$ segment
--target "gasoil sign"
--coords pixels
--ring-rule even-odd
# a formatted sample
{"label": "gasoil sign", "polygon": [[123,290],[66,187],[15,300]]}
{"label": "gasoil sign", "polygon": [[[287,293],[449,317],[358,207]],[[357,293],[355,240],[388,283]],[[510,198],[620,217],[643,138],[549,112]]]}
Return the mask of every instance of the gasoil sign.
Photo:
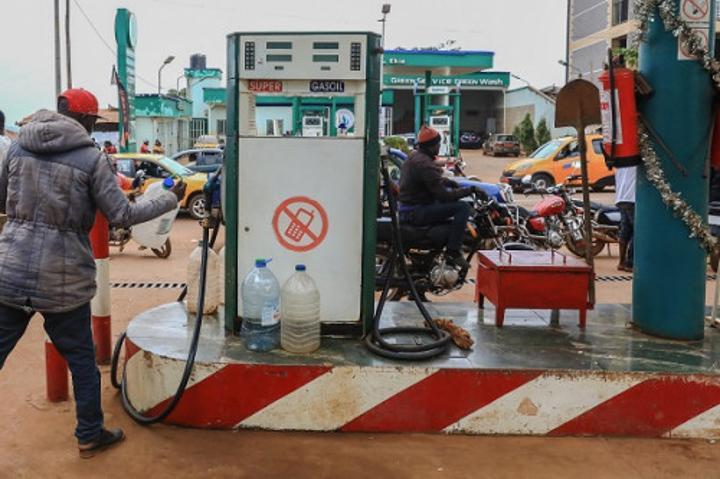
{"label": "gasoil sign", "polygon": [[324,93],[341,93],[345,91],[345,82],[340,80],[311,80],[310,83],[309,88],[311,92]]}

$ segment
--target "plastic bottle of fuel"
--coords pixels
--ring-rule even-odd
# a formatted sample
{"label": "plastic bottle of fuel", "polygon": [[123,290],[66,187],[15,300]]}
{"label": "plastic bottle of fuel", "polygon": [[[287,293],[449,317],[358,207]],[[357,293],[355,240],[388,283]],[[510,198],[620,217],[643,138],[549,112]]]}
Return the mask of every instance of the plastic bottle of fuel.
{"label": "plastic bottle of fuel", "polygon": [[280,342],[280,287],[276,278],[267,266],[267,261],[263,259],[257,259],[254,267],[243,280],[241,291],[243,306],[243,313],[241,331],[247,349],[254,351],[269,351],[278,347]]}
{"label": "plastic bottle of fuel", "polygon": [[219,304],[224,306],[225,302],[225,246],[223,246],[218,255],[219,263],[218,273],[219,289]]}
{"label": "plastic bottle of fuel", "polygon": [[[146,222],[133,226],[132,231],[133,239],[139,244],[148,248],[161,248],[165,243],[170,234],[173,225],[179,210],[179,206],[174,209],[160,216]],[[159,196],[174,186],[174,182],[171,178],[167,178],[162,182],[157,182],[150,184],[144,194],[138,198],[138,202],[148,201]]]}
{"label": "plastic bottle of fuel", "polygon": [[297,265],[295,269],[296,273],[288,279],[282,287],[281,296],[281,342],[282,348],[289,352],[296,353],[309,353],[316,350],[320,347],[320,293],[314,281],[307,272],[305,265]]}
{"label": "plastic bottle of fuel", "polygon": [[[219,262],[217,254],[209,247],[207,263],[206,285],[203,312],[204,315],[215,313],[219,305]],[[190,313],[197,313],[197,304],[200,287],[200,274],[203,242],[199,241],[197,246],[192,252],[189,258],[187,269],[187,293],[186,298],[187,304],[187,308]]]}

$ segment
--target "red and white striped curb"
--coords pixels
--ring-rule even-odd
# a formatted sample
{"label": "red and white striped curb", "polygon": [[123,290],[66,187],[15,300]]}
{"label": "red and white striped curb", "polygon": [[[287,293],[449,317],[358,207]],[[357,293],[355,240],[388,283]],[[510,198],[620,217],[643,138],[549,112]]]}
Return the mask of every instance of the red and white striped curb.
{"label": "red and white striped curb", "polygon": [[[184,397],[167,422],[186,426],[206,428],[252,428],[274,430],[373,432],[441,432],[454,434],[719,438],[720,434],[720,376],[631,373],[608,373],[596,371],[547,371],[451,369],[417,367],[295,366],[256,364],[219,363],[197,366]],[[160,357],[148,352],[137,354],[138,348],[130,342],[127,363],[128,393],[135,407],[150,414],[160,410],[175,392],[185,362]]]}
{"label": "red and white striped curb", "polygon": [[109,250],[109,224],[107,219],[98,211],[89,236],[96,265],[96,293],[91,302],[93,337],[96,350],[96,358],[99,363],[108,363],[111,356],[111,304]]}

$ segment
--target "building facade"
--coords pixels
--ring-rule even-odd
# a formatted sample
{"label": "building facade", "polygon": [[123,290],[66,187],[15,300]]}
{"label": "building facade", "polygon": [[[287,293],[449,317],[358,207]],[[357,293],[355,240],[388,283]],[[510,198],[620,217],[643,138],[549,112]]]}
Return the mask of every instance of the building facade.
{"label": "building facade", "polygon": [[155,140],[160,140],[168,156],[191,146],[190,129],[190,123],[192,112],[192,102],[188,99],[176,96],[151,94],[138,94],[135,100],[136,125],[135,132],[138,145],[147,139],[152,146]]}
{"label": "building facade", "polygon": [[622,48],[630,46],[632,42],[632,36],[638,27],[634,19],[633,0],[568,0],[567,75],[568,80],[581,76],[598,84],[598,78],[607,62],[609,48]]}
{"label": "building facade", "polygon": [[460,131],[467,130],[483,134],[506,132],[505,98],[510,82],[510,73],[490,71],[494,65],[494,53],[486,51],[398,50],[385,50],[383,61],[384,70],[383,79],[383,114],[385,135],[411,133],[417,129],[418,91],[425,89],[426,77],[430,75],[431,86],[440,93],[430,100],[438,110],[453,109],[456,105],[449,94],[443,95],[444,90],[459,94],[459,112],[452,111],[452,115],[458,118]]}

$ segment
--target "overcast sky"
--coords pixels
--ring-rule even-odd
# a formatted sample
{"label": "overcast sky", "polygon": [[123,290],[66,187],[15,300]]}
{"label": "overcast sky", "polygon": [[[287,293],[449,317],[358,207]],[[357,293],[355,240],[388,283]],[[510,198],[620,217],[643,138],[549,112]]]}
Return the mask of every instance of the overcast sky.
{"label": "overcast sky", "polygon": [[[115,62],[114,18],[116,8],[126,7],[135,13],[138,21],[137,72],[139,76],[136,87],[139,93],[157,91],[157,68],[169,54],[177,59],[163,70],[163,89],[174,88],[192,53],[206,53],[209,66],[225,69],[225,35],[237,31],[310,30],[381,30],[378,21],[382,2],[363,0],[269,0],[261,1],[215,0],[70,0],[71,10],[73,83],[95,92],[102,106],[117,105],[116,91],[110,84],[112,66]],[[436,45],[448,39],[456,40],[463,49],[495,51],[495,70],[511,71],[539,87],[563,83],[564,70],[557,61],[565,56],[566,0],[390,0],[393,8],[387,20],[386,48]],[[3,0],[0,22],[0,107],[6,114],[9,125],[38,108],[54,108],[53,0]],[[81,7],[109,46],[103,43],[81,12]]]}

